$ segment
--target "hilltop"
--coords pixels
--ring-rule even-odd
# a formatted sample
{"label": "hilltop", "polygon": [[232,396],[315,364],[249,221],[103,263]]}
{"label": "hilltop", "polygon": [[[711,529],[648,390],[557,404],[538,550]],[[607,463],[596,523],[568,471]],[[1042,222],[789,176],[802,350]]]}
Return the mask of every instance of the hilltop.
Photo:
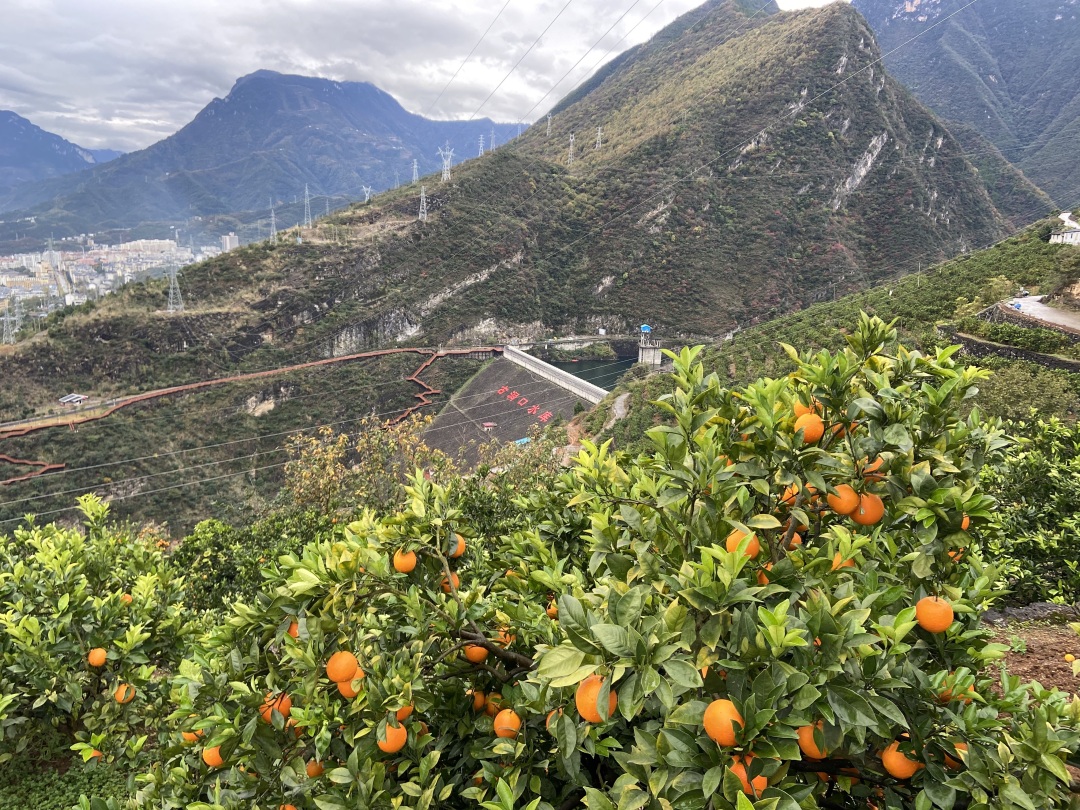
{"label": "hilltop", "polygon": [[191,219],[253,210],[267,218],[269,203],[293,203],[303,195],[305,183],[316,198],[316,214],[322,211],[329,196],[337,208],[343,200],[363,197],[363,185],[382,190],[411,179],[414,158],[425,175],[440,166],[436,149],[448,141],[459,156],[476,154],[479,135],[489,139],[492,131],[501,144],[517,133],[517,125],[496,124],[486,118],[467,122],[430,120],[405,110],[393,97],[369,83],[334,81],[262,70],[238,79],[225,98],[213,100],[188,124],[169,138],[95,169],[44,183],[20,186],[0,207],[9,221],[34,216],[37,223],[0,226],[0,244],[16,231],[30,237],[140,228],[139,234],[169,236],[169,223],[188,229]]}
{"label": "hilltop", "polygon": [[[555,111],[550,136],[542,122],[511,145],[454,168],[451,183],[432,177],[333,214],[310,230],[286,232],[279,244],[258,243],[182,271],[185,313],[165,314],[166,289],[160,281],[133,285],[98,302],[50,316],[43,330],[0,358],[0,376],[12,382],[0,393],[0,419],[24,418],[48,410],[60,394],[75,390],[100,399],[390,346],[476,345],[556,334],[624,333],[646,321],[667,337],[714,340],[736,326],[761,322],[999,239],[1009,224],[954,138],[923,106],[881,71],[872,35],[861,17],[846,5],[790,14],[754,14],[732,0],[707,3],[603,72]],[[292,383],[249,383],[150,405],[63,437],[34,433],[0,450],[49,462],[140,457],[139,472],[184,468],[154,458],[162,446],[191,449],[182,464],[197,469],[241,453],[233,438],[280,433],[292,418],[310,426],[403,407],[416,387],[399,383],[411,368],[393,363],[335,372],[337,383],[320,383],[322,371],[305,372],[303,389]],[[435,369],[451,394],[476,368],[449,364]],[[94,468],[65,479],[85,486],[113,485],[114,474]],[[232,504],[244,481],[230,488],[206,485],[201,496]],[[186,501],[155,513],[178,522],[193,506]],[[46,476],[17,490],[43,494],[56,488]],[[418,222],[420,185],[425,187],[429,219]],[[207,455],[201,448],[207,435],[224,448]],[[141,515],[140,497],[118,507]],[[567,162],[570,133],[575,133],[576,161]],[[259,406],[275,402],[272,419]]]}
{"label": "hilltop", "polygon": [[983,0],[967,9],[961,0],[854,0],[854,5],[866,18],[886,53],[886,66],[934,111],[948,120],[971,126],[999,148],[1006,157],[1062,206],[1074,206],[1080,197],[1080,83],[1076,66],[1080,58],[1080,6],[1073,0]]}
{"label": "hilltop", "polygon": [[46,131],[12,111],[0,110],[0,211],[5,210],[6,202],[17,194],[17,187],[72,173],[112,160],[122,154],[111,150],[93,150],[82,148],[58,135]]}

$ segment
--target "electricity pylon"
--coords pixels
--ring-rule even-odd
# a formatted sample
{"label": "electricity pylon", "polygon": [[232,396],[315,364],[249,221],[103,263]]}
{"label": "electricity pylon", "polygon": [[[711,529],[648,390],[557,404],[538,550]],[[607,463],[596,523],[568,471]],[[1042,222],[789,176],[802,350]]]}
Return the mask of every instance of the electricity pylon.
{"label": "electricity pylon", "polygon": [[569,144],[568,159],[567,164],[568,166],[573,164],[575,159],[574,149],[575,141],[575,135],[572,133],[570,136]]}
{"label": "electricity pylon", "polygon": [[418,219],[420,222],[426,222],[427,216],[427,210],[426,187],[421,185],[420,205]]}
{"label": "electricity pylon", "polygon": [[271,197],[270,204],[270,234],[269,238],[272,244],[277,244],[278,239],[275,210],[273,200]]}
{"label": "electricity pylon", "polygon": [[438,153],[442,161],[442,182],[447,182],[451,180],[451,170],[453,155],[453,150],[447,142],[445,148],[438,148]]}
{"label": "electricity pylon", "polygon": [[595,149],[599,151],[602,147],[602,128],[598,126],[597,130],[597,134],[595,144]]}
{"label": "electricity pylon", "polygon": [[308,185],[305,183],[304,198],[304,228],[309,230],[312,226],[310,199]]}
{"label": "electricity pylon", "polygon": [[418,182],[419,178],[418,164],[418,160],[414,158],[412,166],[412,184]]}
{"label": "electricity pylon", "polygon": [[184,305],[177,278],[178,268],[175,264],[170,264],[167,269],[170,284],[169,288],[167,310],[169,312],[179,312],[184,310]]}
{"label": "electricity pylon", "polygon": [[482,157],[485,153],[484,146],[484,137],[482,133],[479,137],[479,146],[478,157]]}
{"label": "electricity pylon", "polygon": [[362,188],[365,196],[364,201],[366,204],[370,201],[372,194],[372,187],[364,185]]}

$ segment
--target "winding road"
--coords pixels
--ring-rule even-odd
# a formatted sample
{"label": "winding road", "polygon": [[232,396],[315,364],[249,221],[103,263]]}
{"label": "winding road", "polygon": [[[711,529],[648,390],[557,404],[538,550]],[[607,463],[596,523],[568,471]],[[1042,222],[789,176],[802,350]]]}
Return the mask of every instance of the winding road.
{"label": "winding road", "polygon": [[1080,334],[1080,313],[1054,308],[1042,303],[1043,295],[1019,298],[1015,298],[1003,303],[1007,308],[1030,318]]}

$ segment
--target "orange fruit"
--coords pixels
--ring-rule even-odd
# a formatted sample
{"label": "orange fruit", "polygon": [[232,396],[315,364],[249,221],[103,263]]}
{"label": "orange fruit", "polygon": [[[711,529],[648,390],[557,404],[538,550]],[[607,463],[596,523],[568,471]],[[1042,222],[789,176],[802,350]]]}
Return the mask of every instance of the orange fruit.
{"label": "orange fruit", "polygon": [[297,621],[292,621],[288,627],[287,634],[294,639],[298,639],[299,632],[298,631],[299,626]]}
{"label": "orange fruit", "polygon": [[429,734],[429,727],[427,723],[421,720],[418,725],[419,725],[419,736],[425,736]]}
{"label": "orange fruit", "polygon": [[455,546],[448,556],[453,559],[459,558],[465,553],[466,545],[464,538],[459,534],[455,533]]}
{"label": "orange fruit", "polygon": [[209,768],[218,768],[222,766],[224,761],[220,752],[220,746],[213,747],[204,749],[201,755],[204,762]]}
{"label": "orange fruit", "polygon": [[[951,769],[959,769],[963,763],[947,754],[945,756],[945,765]],[[968,745],[964,742],[956,742],[953,747],[955,748],[957,752],[962,752],[966,753],[968,750]]]}
{"label": "orange fruit", "polygon": [[836,494],[831,494],[827,496],[827,501],[830,508],[838,514],[847,516],[856,511],[860,502],[860,497],[850,485],[846,484],[842,484],[836,487]]}
{"label": "orange fruit", "polygon": [[553,620],[557,619],[558,615],[558,608],[555,600],[552,600],[546,609],[546,615]]}
{"label": "orange fruit", "polygon": [[127,593],[121,594],[120,601],[125,605],[129,605],[133,602],[133,597]]}
{"label": "orange fruit", "polygon": [[[757,573],[757,581],[760,586],[767,586],[769,582],[769,578],[767,572],[771,571],[773,567],[773,563],[770,562],[765,564],[764,568]],[[708,668],[703,668],[703,674],[707,669]]]}
{"label": "orange fruit", "polygon": [[855,567],[855,563],[853,559],[844,559],[839,551],[834,556],[831,568],[832,572],[847,567]]}
{"label": "orange fruit", "polygon": [[552,730],[552,721],[558,717],[562,716],[563,711],[561,708],[551,710],[546,717],[545,723],[545,727],[550,733],[555,734]]}
{"label": "orange fruit", "polygon": [[92,760],[96,760],[100,762],[104,754],[98,749],[93,749],[90,758]]}
{"label": "orange fruit", "polygon": [[342,697],[350,700],[356,697],[359,691],[353,686],[353,681],[343,681],[336,683],[337,688]]}
{"label": "orange fruit", "polygon": [[817,412],[820,408],[820,404],[815,398],[811,398],[811,405],[806,405],[800,400],[795,400],[793,403],[793,412],[796,417],[800,417],[808,414]]}
{"label": "orange fruit", "polygon": [[504,709],[496,715],[494,722],[494,730],[497,737],[504,738],[512,738],[516,737],[521,726],[521,719],[513,709]]}
{"label": "orange fruit", "polygon": [[[725,541],[725,546],[728,552],[735,553],[739,546],[746,534],[739,529],[735,529],[730,532]],[[755,534],[751,534],[745,551],[745,555],[751,558],[756,558],[760,552],[760,544]]]}
{"label": "orange fruit", "polygon": [[400,549],[393,554],[393,566],[396,571],[400,573],[410,573],[415,569],[417,561],[417,555],[414,551],[404,552]]}
{"label": "orange fruit", "polygon": [[704,712],[703,724],[704,729],[709,737],[719,745],[728,747],[736,745],[736,733],[735,726],[744,727],[744,719],[732,701],[725,699],[718,699],[711,702]]}
{"label": "orange fruit", "polygon": [[307,762],[306,769],[306,773],[309,778],[316,778],[322,775],[324,771],[324,766],[319,762],[315,760]]}
{"label": "orange fruit", "polygon": [[962,518],[961,525],[961,530],[966,531],[970,528],[970,517],[965,513]]}
{"label": "orange fruit", "polygon": [[790,551],[794,550],[803,544],[803,538],[798,532],[792,533],[792,535],[786,546],[786,550]]}
{"label": "orange fruit", "polygon": [[808,413],[798,417],[794,426],[794,430],[797,434],[800,430],[803,432],[803,442],[807,444],[815,443],[820,440],[824,433],[824,424],[822,418],[815,413]]}
{"label": "orange fruit", "polygon": [[931,633],[941,633],[946,631],[954,620],[955,616],[953,608],[948,601],[935,596],[928,596],[919,600],[916,605],[916,618],[920,627]]}
{"label": "orange fruit", "polygon": [[818,760],[826,758],[829,754],[826,750],[818,746],[815,740],[815,730],[821,731],[823,727],[823,721],[818,720],[815,724],[801,727],[797,730],[799,748],[806,757]]}
{"label": "orange fruit", "polygon": [[737,776],[742,784],[743,793],[759,796],[768,785],[768,778],[762,774],[755,777],[751,780],[747,778],[751,763],[755,757],[751,754],[743,755],[735,755],[734,761],[729,770]]}
{"label": "orange fruit", "polygon": [[508,629],[504,628],[500,629],[496,637],[496,641],[500,646],[507,647],[511,645],[516,639],[516,635],[511,633]]}
{"label": "orange fruit", "polygon": [[377,740],[377,745],[382,752],[386,753],[396,753],[402,749],[406,743],[408,734],[404,726],[394,726],[388,723],[385,725],[385,740]]}
{"label": "orange fruit", "polygon": [[136,690],[134,686],[125,683],[121,683],[114,692],[114,698],[118,704],[129,704],[134,698],[136,694]]}
{"label": "orange fruit", "polygon": [[449,579],[444,576],[441,583],[441,588],[445,594],[449,594],[453,590],[459,589],[460,580],[456,572],[450,572],[450,576]]}
{"label": "orange fruit", "polygon": [[486,696],[484,692],[479,690],[470,690],[473,700],[473,710],[478,712],[484,710],[486,705]]}
{"label": "orange fruit", "polygon": [[296,806],[289,804],[283,804],[279,806],[279,810],[297,810]]}
{"label": "orange fruit", "polygon": [[187,743],[192,743],[196,741],[200,736],[200,732],[196,731],[190,732],[185,730],[182,734],[183,741]]}
{"label": "orange fruit", "polygon": [[884,473],[880,471],[883,465],[883,459],[879,456],[873,461],[865,464],[862,468],[862,475],[865,481],[880,481],[884,479]]}
{"label": "orange fruit", "polygon": [[863,493],[859,498],[859,504],[850,517],[856,524],[867,526],[874,525],[881,521],[884,515],[884,504],[880,497],[872,493]]}
{"label": "orange fruit", "polygon": [[488,649],[479,645],[467,644],[464,648],[464,653],[467,660],[475,664],[483,663],[488,656]]}
{"label": "orange fruit", "polygon": [[408,718],[414,711],[414,707],[410,704],[401,708],[396,711],[395,716],[398,721],[402,722]]}
{"label": "orange fruit", "polygon": [[896,779],[909,779],[919,770],[926,766],[922,763],[914,760],[899,751],[900,741],[894,741],[882,751],[880,757],[885,770]]}
{"label": "orange fruit", "polygon": [[351,682],[354,678],[359,666],[355,655],[348,651],[340,650],[332,655],[325,666],[328,679],[336,683]]}
{"label": "orange fruit", "polygon": [[961,547],[954,550],[949,551],[948,554],[950,558],[954,563],[958,563],[963,557],[967,547]]}
{"label": "orange fruit", "polygon": [[784,504],[790,506],[794,505],[798,492],[798,487],[793,484],[787,486],[782,493],[780,501]]}
{"label": "orange fruit", "polygon": [[487,695],[485,702],[484,711],[489,716],[494,718],[502,708],[502,697],[500,693],[495,692]]}
{"label": "orange fruit", "polygon": [[106,649],[98,647],[90,650],[87,659],[90,666],[97,668],[101,667],[106,663],[107,657]]}
{"label": "orange fruit", "polygon": [[292,702],[290,697],[284,693],[280,693],[275,697],[272,692],[267,694],[263,703],[260,712],[263,720],[269,724],[272,720],[272,714],[276,709],[283,717],[288,718],[291,712]]}
{"label": "orange fruit", "polygon": [[[575,696],[575,705],[580,716],[588,722],[595,723],[602,722],[598,701],[601,690],[605,682],[604,678],[595,674],[588,677],[578,684]],[[609,691],[609,709],[608,714],[609,718],[615,713],[618,701],[616,691]]]}

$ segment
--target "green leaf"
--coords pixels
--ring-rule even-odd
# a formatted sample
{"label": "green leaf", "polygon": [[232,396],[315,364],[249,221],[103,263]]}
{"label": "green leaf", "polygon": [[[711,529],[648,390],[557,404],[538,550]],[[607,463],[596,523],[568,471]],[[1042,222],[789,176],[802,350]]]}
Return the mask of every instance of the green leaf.
{"label": "green leaf", "polygon": [[608,652],[621,657],[634,657],[634,652],[629,643],[627,630],[622,627],[611,624],[596,624],[591,627],[592,634]]}
{"label": "green leaf", "polygon": [[543,678],[552,679],[566,676],[578,670],[584,663],[586,654],[580,650],[568,644],[564,643],[559,646],[545,652],[540,659],[537,672]]}
{"label": "green leaf", "polygon": [[702,681],[699,670],[689,662],[682,659],[673,658],[663,663],[663,668],[674,683],[687,689],[702,687]]}

